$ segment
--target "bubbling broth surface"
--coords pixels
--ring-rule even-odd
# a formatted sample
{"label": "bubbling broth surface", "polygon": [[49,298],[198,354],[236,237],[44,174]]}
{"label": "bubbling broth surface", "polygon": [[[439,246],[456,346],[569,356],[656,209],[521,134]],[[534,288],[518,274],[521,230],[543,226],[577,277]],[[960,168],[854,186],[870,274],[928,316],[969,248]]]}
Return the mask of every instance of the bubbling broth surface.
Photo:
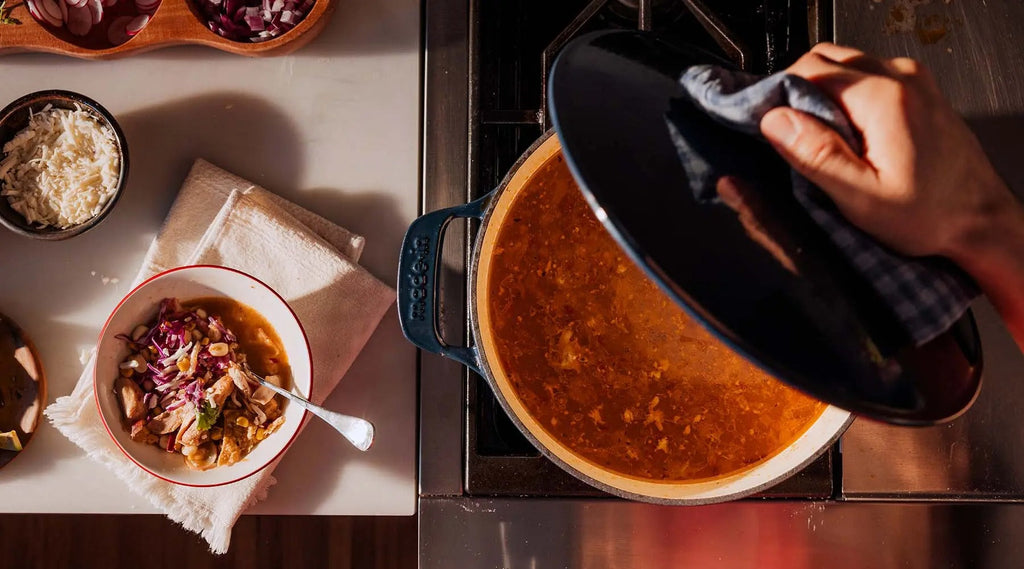
{"label": "bubbling broth surface", "polygon": [[560,153],[549,160],[512,202],[494,243],[492,267],[485,286],[495,349],[503,371],[528,411],[550,435],[587,460],[624,475],[647,479],[673,481],[702,479],[729,474],[767,459],[799,437],[825,409],[825,405],[782,384],[729,349],[690,318],[627,257],[597,220],[576,185]]}

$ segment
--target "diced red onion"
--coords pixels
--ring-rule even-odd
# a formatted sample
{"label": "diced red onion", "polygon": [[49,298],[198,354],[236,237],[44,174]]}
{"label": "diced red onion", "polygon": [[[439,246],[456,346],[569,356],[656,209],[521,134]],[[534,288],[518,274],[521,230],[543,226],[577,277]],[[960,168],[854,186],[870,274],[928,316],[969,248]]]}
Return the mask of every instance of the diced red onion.
{"label": "diced red onion", "polygon": [[251,17],[247,15],[245,18],[245,22],[249,27],[251,31],[256,32],[260,32],[265,30],[264,20],[258,16]]}
{"label": "diced red onion", "polygon": [[[278,36],[292,29],[307,15],[316,0],[200,0],[200,5],[207,18],[207,26],[211,31],[229,39],[237,41],[264,41]],[[215,321],[211,316],[209,325],[223,333],[223,324]],[[224,335],[224,341],[233,342],[237,339],[232,335]]]}

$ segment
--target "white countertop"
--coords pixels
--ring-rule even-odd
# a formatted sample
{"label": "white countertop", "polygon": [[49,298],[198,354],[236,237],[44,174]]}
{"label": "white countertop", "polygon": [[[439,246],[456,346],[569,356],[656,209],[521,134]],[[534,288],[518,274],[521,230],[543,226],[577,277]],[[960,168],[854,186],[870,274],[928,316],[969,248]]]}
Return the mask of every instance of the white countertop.
{"label": "white countertop", "polygon": [[[284,196],[368,238],[362,264],[377,277],[393,285],[402,235],[417,211],[419,148],[419,2],[415,0],[342,1],[323,34],[291,56],[255,60],[197,47],[169,48],[116,61],[92,62],[47,55],[0,56],[0,106],[28,92],[50,88],[74,90],[96,99],[116,116],[127,136],[130,152],[130,176],[127,191],[109,218],[95,229],[70,241],[51,243],[29,240],[0,229],[0,310],[15,319],[38,345],[49,380],[48,403],[70,392],[82,369],[79,351],[92,346],[107,315],[127,289],[193,160],[199,156]],[[403,340],[393,308],[325,406],[372,420],[377,426],[377,442],[363,455],[319,421],[312,421],[274,472],[279,482],[252,514],[409,515],[416,505],[416,419],[415,350]],[[0,471],[0,512],[72,512],[155,513],[145,498],[130,493],[106,470],[44,421],[24,453]]]}

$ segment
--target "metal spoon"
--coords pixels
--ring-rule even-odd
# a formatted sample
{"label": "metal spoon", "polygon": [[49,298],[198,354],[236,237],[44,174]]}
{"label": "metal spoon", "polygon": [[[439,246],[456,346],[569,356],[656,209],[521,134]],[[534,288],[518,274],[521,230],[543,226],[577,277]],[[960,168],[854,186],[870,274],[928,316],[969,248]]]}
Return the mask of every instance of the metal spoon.
{"label": "metal spoon", "polygon": [[360,451],[367,451],[373,443],[375,431],[373,424],[364,419],[342,414],[328,410],[271,383],[254,373],[251,369],[247,369],[248,374],[258,382],[306,409],[329,424],[340,433]]}

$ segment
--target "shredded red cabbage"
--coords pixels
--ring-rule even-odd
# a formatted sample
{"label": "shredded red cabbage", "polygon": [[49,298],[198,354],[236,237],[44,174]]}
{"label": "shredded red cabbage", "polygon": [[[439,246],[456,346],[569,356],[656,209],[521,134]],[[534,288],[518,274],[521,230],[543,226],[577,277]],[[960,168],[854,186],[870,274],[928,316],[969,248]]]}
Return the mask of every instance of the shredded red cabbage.
{"label": "shredded red cabbage", "polygon": [[[215,330],[212,337],[229,344],[237,342],[237,336],[224,325],[220,318],[213,316],[202,318],[194,311],[186,309],[174,298],[161,300],[156,320],[139,338],[133,339],[127,334],[117,334],[117,338],[125,342],[134,354],[142,354],[147,360],[145,370],[135,370],[131,377],[143,390],[145,403],[150,410],[150,418],[160,411],[171,411],[189,403],[199,406],[205,399],[206,383],[214,378],[221,377],[230,366],[239,361],[234,349],[230,349],[225,356],[213,356],[208,350],[212,343],[210,330]],[[196,362],[187,361],[195,354]]]}

